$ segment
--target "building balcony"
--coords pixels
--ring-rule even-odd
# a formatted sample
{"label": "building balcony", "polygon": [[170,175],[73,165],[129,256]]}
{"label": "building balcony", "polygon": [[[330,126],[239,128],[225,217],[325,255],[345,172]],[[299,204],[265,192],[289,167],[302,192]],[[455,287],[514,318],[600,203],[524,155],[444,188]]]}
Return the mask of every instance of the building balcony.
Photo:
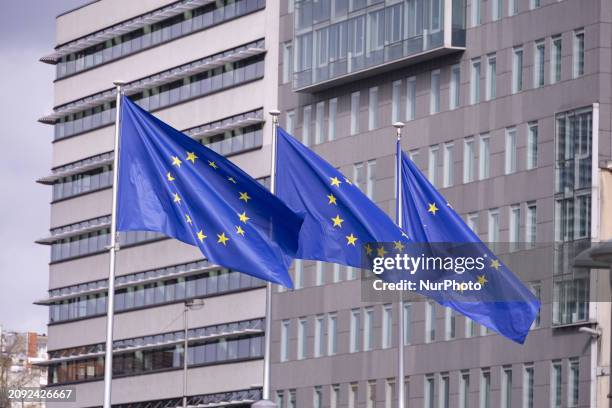
{"label": "building balcony", "polygon": [[295,53],[294,59],[293,90],[299,92],[315,92],[394,69],[432,59],[451,53],[464,51],[465,47],[465,0],[352,0],[349,7],[349,0],[297,0],[296,5],[293,42]]}

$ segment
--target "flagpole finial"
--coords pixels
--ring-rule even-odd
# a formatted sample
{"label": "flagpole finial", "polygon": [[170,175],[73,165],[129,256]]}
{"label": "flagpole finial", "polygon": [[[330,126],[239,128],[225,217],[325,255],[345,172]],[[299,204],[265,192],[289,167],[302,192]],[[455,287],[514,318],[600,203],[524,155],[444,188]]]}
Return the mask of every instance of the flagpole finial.
{"label": "flagpole finial", "polygon": [[280,114],[280,111],[276,109],[273,109],[269,111],[269,113],[272,117],[273,123],[276,124],[278,123],[278,118]]}
{"label": "flagpole finial", "polygon": [[401,138],[401,129],[405,126],[403,122],[398,122],[400,121],[393,123],[393,126],[396,130],[396,132],[398,140],[402,139]]}
{"label": "flagpole finial", "polygon": [[113,83],[115,86],[123,86],[127,84],[127,82],[122,80],[117,80],[113,81]]}

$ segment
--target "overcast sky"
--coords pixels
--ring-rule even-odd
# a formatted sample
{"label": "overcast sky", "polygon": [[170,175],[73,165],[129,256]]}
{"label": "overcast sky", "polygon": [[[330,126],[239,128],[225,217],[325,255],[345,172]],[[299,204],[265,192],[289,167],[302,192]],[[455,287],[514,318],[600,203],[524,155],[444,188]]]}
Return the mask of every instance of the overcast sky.
{"label": "overcast sky", "polygon": [[38,59],[51,51],[55,45],[55,16],[83,3],[87,0],[1,0],[0,5],[0,122],[1,155],[0,164],[0,324],[7,330],[46,332],[48,307],[36,306],[31,302],[46,296],[48,277],[49,247],[34,244],[35,239],[48,235],[51,191],[50,187],[35,183],[36,179],[50,173],[52,126],[38,123],[37,119],[52,110],[54,66],[41,63]]}

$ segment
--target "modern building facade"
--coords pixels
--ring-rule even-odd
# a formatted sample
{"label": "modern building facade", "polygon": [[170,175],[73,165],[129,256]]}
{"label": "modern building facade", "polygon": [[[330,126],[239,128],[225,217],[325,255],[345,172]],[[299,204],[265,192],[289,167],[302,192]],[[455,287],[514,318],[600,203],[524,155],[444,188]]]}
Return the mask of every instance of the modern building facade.
{"label": "modern building facade", "polygon": [[[407,407],[442,408],[608,407],[610,311],[596,290],[609,285],[607,276],[598,270],[572,267],[568,251],[583,249],[588,242],[612,238],[601,203],[599,162],[611,159],[610,3],[604,0],[154,0],[130,2],[99,0],[57,17],[57,48],[41,61],[56,65],[55,110],[40,121],[54,125],[53,168],[40,182],[53,185],[50,234],[38,242],[50,245],[49,297],[38,302],[49,306],[49,386],[75,386],[78,399],[66,407],[99,407],[102,402],[109,227],[111,199],[114,104],[112,80],[126,80],[126,93],[155,115],[225,155],[262,182],[269,180],[271,124],[266,111],[279,107],[282,126],[337,167],[390,215],[395,212],[393,122],[404,121],[402,147],[485,242],[520,244],[525,260],[535,253],[549,267],[520,274],[544,303],[525,346],[518,346],[431,302],[403,303],[406,378],[397,379],[398,302],[363,299],[358,269],[301,260],[293,264],[294,291],[274,290],[271,363],[273,396],[280,407],[384,408],[397,406],[397,392],[403,386]],[[182,405],[184,320],[186,314],[189,339],[187,396],[189,406],[246,406],[261,398],[265,295],[264,282],[208,264],[196,249],[151,233],[121,233],[117,267],[113,404],[119,407],[174,407]],[[184,301],[204,297],[204,307],[191,310]]]}
{"label": "modern building facade", "polygon": [[[109,259],[108,255],[115,103],[113,80],[126,81],[125,94],[160,118],[228,157],[265,184],[269,179],[271,124],[264,113],[277,106],[278,3],[264,0],[149,0],[134,2],[107,0],[92,2],[57,17],[56,50],[40,60],[56,66],[54,111],[40,120],[54,126],[52,170],[38,182],[53,185],[50,234],[38,242],[50,245],[49,297],[38,302],[49,307],[49,387],[75,386],[76,401],[61,404],[66,407],[93,407],[102,406],[106,300]],[[265,283],[251,277],[208,264],[197,249],[150,233],[121,233],[117,260],[113,406],[148,407],[182,406],[185,318],[187,322],[188,352],[187,401],[190,406],[246,406],[261,398],[265,295]],[[185,307],[185,300],[204,297],[203,307]]]}
{"label": "modern building facade", "polygon": [[279,407],[396,407],[399,386],[405,389],[405,406],[424,408],[477,408],[609,407],[609,295],[597,291],[609,288],[608,271],[572,267],[571,254],[600,239],[609,239],[609,230],[600,228],[606,216],[602,208],[599,163],[610,158],[609,1],[507,0],[297,0],[280,6],[280,104],[282,125],[341,171],[393,217],[395,209],[394,172],[395,122],[404,121],[402,147],[485,242],[510,244],[531,268],[518,271],[544,304],[525,345],[521,347],[438,305],[423,301],[404,303],[405,378],[397,379],[398,301],[375,302],[363,297],[358,273],[353,269],[315,262],[298,262],[293,270],[296,291],[274,293],[272,382]]}

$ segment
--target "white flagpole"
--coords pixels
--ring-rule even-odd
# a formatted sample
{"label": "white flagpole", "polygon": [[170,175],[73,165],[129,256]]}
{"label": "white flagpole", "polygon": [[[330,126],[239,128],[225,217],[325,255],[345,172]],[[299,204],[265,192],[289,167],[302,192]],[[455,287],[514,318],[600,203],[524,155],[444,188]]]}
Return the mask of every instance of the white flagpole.
{"label": "white flagpole", "polygon": [[116,87],[116,112],[115,129],[114,148],[113,185],[111,218],[109,256],[109,272],[108,283],[107,306],[107,318],[104,373],[104,391],[103,408],[111,408],[111,395],[113,356],[112,352],[113,346],[113,333],[115,282],[115,263],[116,253],[119,248],[117,242],[116,220],[117,200],[119,169],[119,149],[120,127],[121,95],[122,91],[121,87],[125,84],[123,81],[114,81],[113,83]]}
{"label": "white flagpole", "polygon": [[[264,349],[264,374],[263,383],[262,400],[255,403],[253,407],[268,407],[272,408],[277,406],[271,400],[271,383],[270,379],[271,375],[270,361],[271,357],[272,312],[272,283],[268,282],[266,286],[265,334]],[[269,113],[272,117],[271,163],[270,186],[271,193],[275,195],[276,173],[277,137],[278,117],[281,111],[275,110],[270,110]]]}
{"label": "white flagpole", "polygon": [[[405,404],[405,399],[404,380],[405,376],[404,359],[404,304],[401,291],[399,292],[398,313],[398,326],[398,377],[397,382],[398,408],[404,408]],[[395,127],[397,136],[396,157],[396,223],[400,229],[403,227],[402,216],[402,183],[401,160],[401,130],[405,125],[401,122],[397,122],[392,125]]]}

